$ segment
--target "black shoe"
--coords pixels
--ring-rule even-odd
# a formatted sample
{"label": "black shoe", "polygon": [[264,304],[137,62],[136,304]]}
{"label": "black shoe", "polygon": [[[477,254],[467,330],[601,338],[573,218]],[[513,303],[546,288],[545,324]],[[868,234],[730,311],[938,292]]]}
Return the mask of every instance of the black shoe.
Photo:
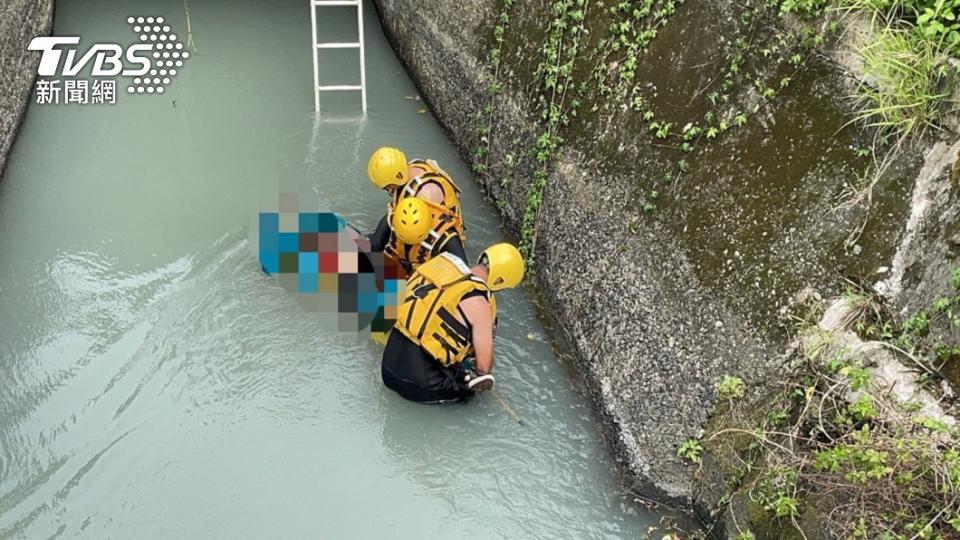
{"label": "black shoe", "polygon": [[493,388],[495,380],[493,374],[478,375],[475,373],[468,373],[464,379],[467,384],[468,389],[474,392],[483,392],[491,390]]}

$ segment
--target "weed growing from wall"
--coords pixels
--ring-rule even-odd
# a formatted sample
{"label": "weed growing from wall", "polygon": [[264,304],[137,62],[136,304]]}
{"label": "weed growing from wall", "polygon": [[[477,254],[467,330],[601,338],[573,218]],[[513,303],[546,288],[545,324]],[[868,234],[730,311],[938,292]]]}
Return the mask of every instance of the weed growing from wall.
{"label": "weed growing from wall", "polygon": [[[753,508],[752,524],[738,524],[738,534],[752,534],[750,527],[764,527],[766,535],[782,535],[786,526],[802,533],[799,523],[805,512],[816,512],[831,537],[898,540],[960,538],[960,428],[928,414],[923,402],[899,402],[889,397],[889,387],[876,381],[869,357],[850,353],[816,328],[819,311],[810,309],[802,330],[804,362],[797,373],[775,387],[746,398],[745,386],[737,377],[725,376],[718,385],[718,396],[726,404],[713,432],[702,441],[687,441],[678,448],[678,456],[697,462],[707,449],[727,463],[729,491],[715,512],[724,513],[735,496],[743,496]],[[851,309],[850,324],[866,339],[878,340],[902,358],[905,364],[917,367],[917,381],[934,391],[940,368],[960,360],[960,343],[946,343],[942,335],[960,327],[960,266],[950,292],[927,307],[897,322],[873,295],[859,288],[850,288],[844,297]]]}

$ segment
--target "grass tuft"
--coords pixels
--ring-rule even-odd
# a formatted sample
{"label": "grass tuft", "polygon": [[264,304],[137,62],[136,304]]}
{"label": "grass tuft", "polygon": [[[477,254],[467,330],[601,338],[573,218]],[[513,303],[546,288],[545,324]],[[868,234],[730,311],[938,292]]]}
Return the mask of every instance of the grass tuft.
{"label": "grass tuft", "polygon": [[947,110],[956,72],[949,65],[949,49],[943,41],[922,38],[909,29],[887,26],[875,30],[875,39],[859,50],[867,77],[859,86],[856,98],[860,107],[857,119],[885,134],[895,134],[905,138],[920,136],[929,128],[941,129],[939,121]]}

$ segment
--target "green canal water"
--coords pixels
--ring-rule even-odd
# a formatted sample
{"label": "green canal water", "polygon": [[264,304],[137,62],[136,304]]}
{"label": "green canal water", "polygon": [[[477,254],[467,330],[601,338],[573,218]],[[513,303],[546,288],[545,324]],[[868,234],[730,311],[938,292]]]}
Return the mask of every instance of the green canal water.
{"label": "green canal water", "polygon": [[[195,52],[163,95],[128,96],[121,85],[116,106],[32,105],[0,186],[0,537],[177,538],[638,538],[662,517],[636,506],[623,484],[588,401],[553,349],[522,290],[499,295],[502,316],[496,343],[498,389],[525,421],[516,425],[490,395],[461,406],[431,407],[404,402],[379,381],[379,347],[364,336],[333,332],[260,270],[255,251],[257,212],[275,210],[280,192],[297,192],[303,209],[339,211],[362,227],[373,227],[387,201],[365,178],[366,157],[381,144],[399,145],[412,157],[435,157],[464,187],[469,253],[502,238],[493,207],[483,200],[441,128],[428,114],[379,27],[372,4],[364,6],[370,112],[360,120],[358,94],[324,96],[322,121],[313,112],[309,11],[306,1],[188,1]],[[80,35],[83,43],[132,41],[127,16],[162,15],[181,36],[187,35],[184,2],[134,0],[62,1],[56,5],[55,35]],[[356,31],[349,7],[320,10],[322,39],[342,42]],[[349,83],[357,64],[352,50],[322,55],[323,83]]]}

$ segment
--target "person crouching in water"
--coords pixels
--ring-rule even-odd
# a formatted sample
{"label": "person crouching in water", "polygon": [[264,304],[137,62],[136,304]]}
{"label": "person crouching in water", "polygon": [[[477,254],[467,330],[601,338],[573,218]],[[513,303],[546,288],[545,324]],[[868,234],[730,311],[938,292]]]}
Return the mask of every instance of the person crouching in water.
{"label": "person crouching in water", "polygon": [[442,403],[462,400],[493,387],[493,342],[496,323],[496,305],[493,292],[518,286],[524,276],[524,261],[516,247],[506,242],[489,247],[481,254],[475,266],[469,268],[463,260],[449,253],[444,253],[419,266],[408,280],[405,296],[398,310],[397,321],[390,334],[382,357],[381,374],[384,384],[408,400],[425,403]]}
{"label": "person crouching in water", "polygon": [[[391,197],[386,214],[369,237],[371,249],[377,252],[382,252],[396,260],[408,274],[421,264],[440,253],[448,252],[466,260],[464,245],[465,237],[459,197],[460,191],[449,175],[434,160],[415,160],[408,162],[403,152],[396,148],[382,146],[372,154],[368,163],[368,177],[375,186],[387,192]],[[396,226],[399,219],[410,219],[409,226]],[[428,219],[412,224],[415,220],[425,215]]]}

